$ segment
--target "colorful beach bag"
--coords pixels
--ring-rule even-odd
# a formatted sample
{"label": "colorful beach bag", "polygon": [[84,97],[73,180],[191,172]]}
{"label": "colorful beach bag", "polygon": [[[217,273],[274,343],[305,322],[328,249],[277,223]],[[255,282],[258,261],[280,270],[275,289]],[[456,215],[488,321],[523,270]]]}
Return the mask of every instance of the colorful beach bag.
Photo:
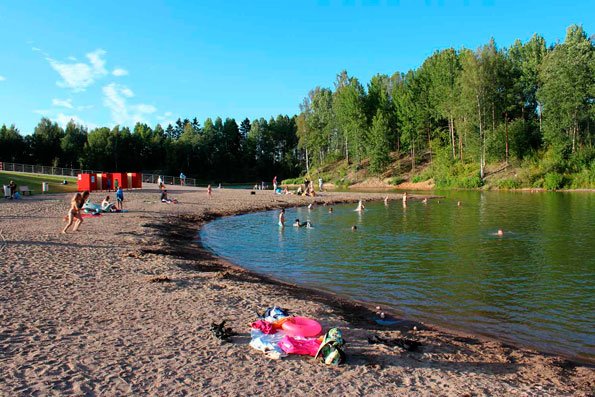
{"label": "colorful beach bag", "polygon": [[340,330],[336,328],[332,328],[326,333],[322,342],[316,354],[315,358],[320,360],[327,365],[339,365],[345,362],[346,357],[343,348],[345,343],[342,337],[342,334]]}

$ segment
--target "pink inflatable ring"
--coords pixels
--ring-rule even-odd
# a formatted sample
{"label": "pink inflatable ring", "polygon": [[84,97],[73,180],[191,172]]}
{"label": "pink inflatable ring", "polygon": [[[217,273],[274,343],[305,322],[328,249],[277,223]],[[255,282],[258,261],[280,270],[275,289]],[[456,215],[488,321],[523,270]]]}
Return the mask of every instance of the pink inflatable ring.
{"label": "pink inflatable ring", "polygon": [[309,318],[303,317],[291,317],[282,324],[282,329],[286,332],[288,336],[297,337],[295,336],[304,337],[313,337],[317,336],[321,333],[322,329],[322,325],[315,320]]}

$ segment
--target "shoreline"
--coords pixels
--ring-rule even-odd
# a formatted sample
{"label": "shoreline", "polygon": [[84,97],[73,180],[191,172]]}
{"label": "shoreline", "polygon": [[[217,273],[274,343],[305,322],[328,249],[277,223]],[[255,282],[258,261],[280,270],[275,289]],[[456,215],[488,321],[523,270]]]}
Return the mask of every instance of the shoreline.
{"label": "shoreline", "polygon": [[[70,195],[52,195],[0,202],[0,254],[5,264],[0,269],[0,369],[5,376],[0,383],[0,394],[13,395],[47,394],[106,395],[138,394],[279,395],[325,394],[331,391],[341,395],[570,395],[589,396],[595,386],[595,369],[591,366],[488,339],[451,332],[413,322],[399,323],[399,329],[379,326],[370,321],[373,310],[353,300],[256,275],[213,255],[199,243],[198,230],[204,223],[219,216],[305,205],[312,201],[345,202],[380,199],[386,194],[330,193],[314,199],[228,189],[214,190],[212,199],[208,199],[205,189],[168,188],[181,205],[160,204],[156,187],[138,191],[125,192],[127,213],[85,219],[78,234],[59,235],[59,229]],[[347,341],[347,363],[340,367],[326,367],[310,358],[291,356],[276,362],[249,347],[249,325],[258,313],[276,303],[296,314],[317,318],[325,328],[340,327]],[[209,325],[224,319],[238,334],[229,344],[222,344],[211,336]],[[411,353],[393,345],[402,336],[422,343],[421,351]],[[92,193],[92,201],[100,201],[102,193]],[[397,201],[401,195],[392,193],[392,198]]]}
{"label": "shoreline", "polygon": [[[395,320],[396,324],[388,326],[377,325],[372,319],[378,316],[375,309],[376,303],[360,301],[352,297],[327,290],[320,290],[310,287],[278,279],[272,276],[248,270],[240,265],[219,256],[214,252],[205,247],[199,237],[200,231],[204,225],[219,218],[230,216],[236,216],[256,212],[262,212],[256,208],[254,211],[219,214],[212,214],[207,218],[194,220],[198,223],[186,222],[187,231],[188,235],[194,229],[194,238],[187,241],[188,244],[196,244],[195,250],[199,252],[200,256],[211,260],[215,260],[231,270],[246,275],[249,283],[264,283],[281,288],[286,292],[300,299],[309,299],[324,304],[332,306],[345,317],[349,317],[349,322],[359,326],[377,330],[396,330],[403,333],[412,331],[414,326],[419,330],[431,330],[458,337],[468,337],[482,339],[486,342],[494,342],[520,349],[532,350],[549,357],[561,357],[573,365],[585,365],[595,368],[595,361],[590,361],[575,355],[546,351],[533,347],[523,345],[507,339],[503,336],[497,336],[458,328],[448,324],[432,324],[419,320],[404,317],[396,308],[382,308],[383,312]],[[352,200],[344,201],[332,201],[330,204],[347,204],[357,202]],[[165,233],[162,237],[170,244],[175,241]],[[181,245],[176,248],[182,252],[188,249],[186,245]],[[444,196],[426,196],[430,198],[441,198]],[[286,208],[296,208],[301,205],[283,207]],[[423,196],[418,195],[417,200]]]}

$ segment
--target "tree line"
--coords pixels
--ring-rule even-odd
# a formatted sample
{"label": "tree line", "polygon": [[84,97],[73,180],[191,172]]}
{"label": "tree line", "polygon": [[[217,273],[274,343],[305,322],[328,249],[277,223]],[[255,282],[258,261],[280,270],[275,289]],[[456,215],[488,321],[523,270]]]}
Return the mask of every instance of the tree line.
{"label": "tree line", "polygon": [[527,182],[537,184],[544,182],[544,176],[552,177],[559,185],[564,173],[585,173],[591,184],[595,184],[595,170],[592,127],[595,119],[595,71],[594,42],[579,25],[568,27],[565,41],[548,47],[543,37],[535,34],[526,44],[518,40],[509,48],[498,48],[493,39],[476,50],[451,48],[435,52],[417,69],[391,75],[377,74],[366,86],[345,71],[338,74],[333,89],[315,87],[303,101],[297,120],[299,145],[307,154],[307,164],[316,166],[339,160],[357,163],[369,158],[369,171],[380,173],[397,157],[407,157],[413,170],[421,158],[430,162],[426,177],[434,177],[438,185],[456,185],[456,174],[464,175],[470,187],[480,186],[486,175],[486,163],[491,162],[516,163],[523,167],[538,167]]}
{"label": "tree line", "polygon": [[262,118],[251,121],[247,118],[238,125],[234,119],[207,118],[202,126],[197,119],[178,119],[173,125],[169,124],[165,129],[159,124],[152,128],[144,123],[137,123],[131,131],[128,127],[116,126],[112,128],[102,127],[89,130],[71,120],[64,129],[47,118],[42,118],[31,135],[22,136],[14,125],[0,127],[0,157],[2,161],[111,171],[120,170],[148,171],[169,175],[176,175],[182,171],[189,176],[204,180],[232,182],[271,179],[275,173],[290,176],[300,173],[301,164],[298,150],[295,117],[279,116],[267,120]]}
{"label": "tree line", "polygon": [[[23,137],[15,126],[0,127],[0,160],[103,170],[143,170],[175,175],[181,171],[191,176],[206,180],[240,181],[268,179],[275,175],[285,178],[307,172],[311,166],[322,166],[340,161],[381,174],[396,160],[408,159],[415,179],[434,178],[438,186],[478,187],[483,184],[488,163],[512,164],[525,171],[524,181],[508,180],[511,188],[519,184],[550,187],[595,187],[595,155],[593,129],[595,118],[595,41],[578,25],[568,27],[565,41],[547,46],[544,38],[536,34],[525,43],[518,40],[508,48],[498,48],[493,39],[476,50],[451,48],[435,52],[416,69],[389,75],[377,74],[366,86],[345,71],[338,74],[333,88],[314,87],[303,101],[298,115],[254,120],[245,119],[238,125],[234,119],[206,119],[201,127],[197,119],[180,119],[166,127],[137,123],[132,130],[121,126],[88,129],[71,121],[64,129],[44,117],[32,133]],[[414,173],[421,161],[429,164],[420,176]],[[393,177],[405,171],[392,169]]]}

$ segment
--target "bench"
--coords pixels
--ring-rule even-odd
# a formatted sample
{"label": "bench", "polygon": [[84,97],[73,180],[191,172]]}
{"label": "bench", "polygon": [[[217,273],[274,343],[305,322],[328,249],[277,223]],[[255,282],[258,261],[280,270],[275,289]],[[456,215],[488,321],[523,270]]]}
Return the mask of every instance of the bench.
{"label": "bench", "polygon": [[30,196],[32,193],[32,191],[28,186],[24,185],[23,186],[19,186],[19,192],[24,195],[26,195],[28,193]]}

